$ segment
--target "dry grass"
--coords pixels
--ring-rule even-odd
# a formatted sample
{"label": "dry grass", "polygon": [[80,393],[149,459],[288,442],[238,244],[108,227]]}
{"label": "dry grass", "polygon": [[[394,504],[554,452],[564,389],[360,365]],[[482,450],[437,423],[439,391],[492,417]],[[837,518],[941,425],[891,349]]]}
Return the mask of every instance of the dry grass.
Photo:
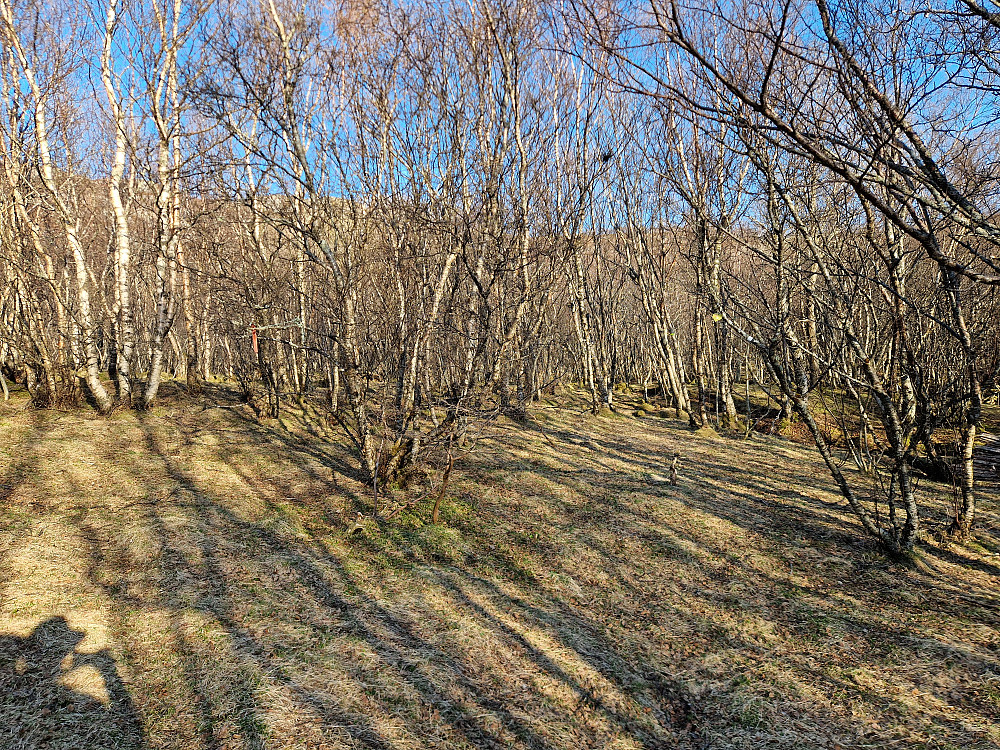
{"label": "dry grass", "polygon": [[[739,748],[860,747],[986,748],[1000,746],[1000,547],[996,494],[983,496],[980,541],[964,547],[925,547],[912,564],[890,562],[860,536],[821,466],[806,447],[778,439],[694,437],[678,422],[651,417],[584,416],[568,402],[542,405],[529,425],[499,424],[460,465],[443,508],[443,527],[428,526],[425,505],[348,537],[346,520],[369,501],[351,476],[341,444],[299,412],[262,427],[218,390],[199,402],[176,399],[148,414],[99,419],[82,412],[37,412],[12,401],[0,417],[0,748],[380,748]],[[683,454],[679,487],[666,482],[668,456]]]}

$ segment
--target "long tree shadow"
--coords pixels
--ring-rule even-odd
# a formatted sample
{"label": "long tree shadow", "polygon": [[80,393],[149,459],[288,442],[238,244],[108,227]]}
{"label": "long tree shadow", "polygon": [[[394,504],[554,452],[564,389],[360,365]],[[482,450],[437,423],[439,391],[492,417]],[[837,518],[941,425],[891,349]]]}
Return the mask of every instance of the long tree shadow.
{"label": "long tree shadow", "polygon": [[[416,691],[429,708],[444,717],[472,746],[503,746],[502,738],[480,718],[487,712],[529,748],[545,748],[549,746],[501,703],[479,698],[481,688],[450,663],[450,657],[422,640],[412,627],[371,598],[347,600],[326,582],[332,559],[318,561],[310,551],[296,548],[272,531],[248,522],[212,500],[160,447],[154,430],[144,425],[150,454],[158,456],[170,477],[194,503],[203,560],[198,571],[180,559],[169,560],[172,570],[185,569],[213,593],[211,597],[200,597],[194,607],[205,610],[225,628],[237,653],[253,662],[255,668],[289,690],[321,716],[330,730],[344,730],[366,746],[386,750],[396,746],[362,716],[339,708],[331,697],[307,690],[268,656],[269,650],[231,611],[226,575],[215,561],[217,554],[212,540],[230,537],[254,540],[257,554],[281,557],[296,573],[300,584],[325,611],[338,617],[338,631],[363,641],[379,656],[381,668]],[[92,543],[96,568],[102,567],[98,544]],[[430,667],[432,661],[445,675],[438,677]],[[317,629],[327,630],[328,623],[313,623]],[[457,684],[461,693],[456,696],[450,684]],[[463,711],[455,703],[472,704]],[[151,517],[154,527],[161,524]]]}
{"label": "long tree shadow", "polygon": [[[387,602],[378,585],[360,575],[358,562],[330,552],[317,537],[242,517],[164,445],[155,425],[140,419],[147,450],[178,489],[170,499],[141,506],[163,552],[151,577],[160,576],[151,598],[113,587],[107,593],[127,607],[161,607],[173,612],[175,632],[185,611],[197,611],[221,626],[240,668],[232,677],[238,703],[231,711],[253,717],[241,731],[244,747],[262,747],[265,709],[255,684],[242,675],[258,675],[320,719],[326,736],[346,735],[353,744],[385,750],[405,746],[409,740],[383,728],[384,717],[396,711],[400,694],[415,698],[421,718],[406,730],[410,736],[443,727],[426,745],[547,748],[559,745],[541,728],[543,696],[536,688],[512,697],[476,664],[476,652],[453,648],[428,636],[427,610],[404,610]],[[545,481],[575,489],[581,477],[599,488],[586,515],[567,504],[556,512],[522,513],[516,525],[563,537],[603,560],[608,582],[576,599],[552,590],[526,558],[545,558],[548,572],[568,575],[574,571],[560,556],[561,546],[535,538],[523,545],[513,529],[464,525],[476,552],[467,559],[440,563],[418,538],[384,544],[380,550],[391,569],[411,574],[419,564],[433,586],[428,596],[443,597],[486,633],[502,654],[497,660],[517,661],[573,697],[577,710],[594,717],[582,746],[601,743],[612,733],[644,748],[705,746],[701,703],[674,675],[670,654],[656,654],[636,635],[609,627],[615,605],[635,621],[676,624],[680,632],[708,633],[716,640],[706,648],[758,648],[732,625],[710,613],[698,615],[651,595],[658,589],[645,582],[627,543],[678,551],[679,561],[698,576],[698,584],[722,591],[739,578],[768,591],[788,591],[791,603],[769,602],[759,605],[759,614],[789,622],[788,612],[803,614],[801,625],[791,620],[797,638],[815,637],[816,623],[835,615],[840,629],[861,641],[875,627],[879,639],[899,645],[912,635],[905,627],[847,612],[821,586],[792,588],[792,584],[661,513],[620,499],[636,491],[635,482],[598,460],[595,467],[579,470],[546,468]],[[657,492],[704,514],[757,533],[775,556],[793,533],[838,544],[855,537],[846,518],[802,495],[784,503],[770,496],[772,488],[745,478],[724,487],[725,466],[704,462],[709,475],[697,492],[662,488]],[[353,684],[375,688],[367,705],[348,701],[305,680],[299,665],[276,656],[282,628],[305,628],[317,650],[333,642],[343,651],[336,668]],[[274,501],[291,493],[290,483],[282,474],[247,470],[242,450],[273,446],[271,434],[248,424],[245,446],[220,444],[217,455],[271,518],[278,514]],[[296,601],[288,610],[268,613],[279,628],[269,636],[246,611],[245,599],[256,594],[247,581],[274,563],[288,568],[289,576],[260,583],[264,604]],[[92,558],[90,578],[105,585],[107,569],[115,565],[115,543],[91,529],[88,538]],[[957,658],[994,670],[996,661],[927,637],[918,647],[942,659]],[[807,665],[801,668],[815,684],[831,691],[859,690],[844,679]],[[620,444],[614,458],[638,472],[648,472],[657,454],[629,456]],[[290,437],[277,458],[303,470]],[[189,682],[198,683],[199,650],[188,646]],[[218,714],[217,697],[203,692],[205,722]],[[676,585],[680,596],[705,596],[696,586]],[[226,747],[209,731],[200,739],[206,747]],[[889,706],[885,697],[868,690],[866,699]],[[720,595],[718,608],[743,606]],[[582,675],[590,670],[601,679],[600,689]],[[600,601],[608,589],[617,592],[614,602]],[[555,647],[540,645],[537,633],[545,634]],[[525,573],[503,582],[504,570]],[[168,519],[182,510],[184,525]],[[490,510],[499,512],[501,500],[493,500]],[[613,520],[614,534],[600,527]],[[355,643],[365,654],[352,655]]]}
{"label": "long tree shadow", "polygon": [[[929,651],[942,663],[962,662],[974,671],[995,672],[1000,664],[987,650],[970,648],[891,620],[881,614],[882,586],[865,593],[865,599],[872,599],[872,610],[864,617],[854,617],[841,601],[831,597],[830,586],[798,586],[747,564],[723,544],[711,544],[711,535],[689,533],[683,524],[672,523],[665,517],[638,512],[616,498],[636,491],[633,484],[610,473],[591,483],[604,491],[603,511],[592,514],[605,519],[614,518],[621,536],[634,539],[663,533],[668,548],[678,548],[677,539],[698,552],[698,566],[722,593],[733,581],[749,580],[766,591],[788,590],[795,602],[790,612],[772,613],[772,620],[790,625],[798,638],[813,639],[824,630],[815,623],[834,622],[872,649],[890,654],[896,649],[912,652],[916,660]],[[820,499],[788,491],[791,502],[775,500],[773,482],[793,482],[794,476],[771,477],[766,486],[738,476],[733,483],[721,481],[733,474],[720,465],[714,478],[711,463],[702,461],[698,469],[710,468],[700,476],[697,492],[667,486],[651,494],[669,497],[705,517],[722,518],[740,528],[757,533],[778,560],[795,538],[823,547],[845,550],[848,562],[861,574],[870,564],[864,560],[877,552],[872,544],[852,533],[849,519],[829,512]],[[994,593],[987,591],[958,593],[942,579],[937,580],[924,604],[974,624],[996,624],[1000,605]],[[633,584],[637,559],[619,555],[598,536],[580,532],[577,518],[567,517],[565,523],[549,517],[539,521],[567,532],[576,529],[575,539],[597,550],[609,564],[604,571],[614,580],[615,588],[641,595]],[[832,690],[859,692],[858,686],[819,672],[810,677],[811,684],[828,684]],[[578,482],[580,471],[557,471],[548,466],[545,477],[573,488]],[[643,460],[621,455],[616,458],[643,470],[651,468]],[[927,578],[903,569],[903,574],[924,579],[903,585],[926,586]],[[943,687],[936,697],[945,705],[952,695]],[[741,643],[738,630],[725,635],[730,642]],[[976,607],[954,606],[955,597]],[[949,725],[945,711],[934,720]],[[863,690],[859,693],[874,701],[876,694]],[[905,705],[899,704],[895,709],[905,716]],[[895,596],[884,603],[900,604]],[[859,661],[854,667],[862,669],[865,663]],[[520,478],[521,487],[531,481]],[[748,652],[753,644],[743,643]]]}

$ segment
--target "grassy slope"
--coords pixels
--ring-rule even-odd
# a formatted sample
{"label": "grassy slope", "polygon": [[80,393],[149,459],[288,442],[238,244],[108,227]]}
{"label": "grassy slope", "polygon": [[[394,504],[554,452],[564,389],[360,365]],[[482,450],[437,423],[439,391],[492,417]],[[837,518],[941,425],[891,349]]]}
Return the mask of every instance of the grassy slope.
{"label": "grassy slope", "polygon": [[[102,420],[84,413],[27,411],[17,400],[0,413],[0,747],[126,748],[449,748],[998,747],[1000,735],[1000,581],[997,494],[983,494],[981,546],[924,549],[917,565],[905,567],[886,561],[858,533],[822,467],[803,445],[756,436],[749,441],[693,437],[679,422],[616,416],[592,418],[570,409],[545,407],[528,428],[500,424],[462,463],[443,509],[446,527],[426,527],[427,506],[350,537],[345,531],[364,491],[346,476],[345,456],[335,439],[306,433],[304,420],[256,426],[240,408],[208,399]],[[665,482],[667,456],[683,453],[680,486]]]}

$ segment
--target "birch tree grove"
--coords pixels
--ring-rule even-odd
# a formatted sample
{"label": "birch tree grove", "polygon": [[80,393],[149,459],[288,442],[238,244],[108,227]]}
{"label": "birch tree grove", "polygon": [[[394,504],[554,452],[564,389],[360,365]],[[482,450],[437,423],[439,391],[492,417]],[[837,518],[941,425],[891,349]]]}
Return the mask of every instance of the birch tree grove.
{"label": "birch tree grove", "polygon": [[817,450],[862,530],[895,554],[908,552],[926,532],[919,483],[940,481],[955,499],[950,534],[974,533],[977,495],[973,457],[985,407],[1000,388],[1000,221],[997,217],[997,6],[969,1],[850,4],[826,0],[638,3],[381,0],[366,3],[202,0],[0,1],[0,386],[25,388],[35,409],[87,404],[101,414],[157,405],[163,382],[199,398],[215,387],[236,389],[259,419],[272,420],[293,405],[314,404],[352,447],[358,476],[378,493],[432,458],[450,467],[483,425],[501,417],[529,421],[539,398],[578,392],[594,416],[619,411],[622,397],[636,394],[693,428],[744,440],[754,432],[798,432]]}

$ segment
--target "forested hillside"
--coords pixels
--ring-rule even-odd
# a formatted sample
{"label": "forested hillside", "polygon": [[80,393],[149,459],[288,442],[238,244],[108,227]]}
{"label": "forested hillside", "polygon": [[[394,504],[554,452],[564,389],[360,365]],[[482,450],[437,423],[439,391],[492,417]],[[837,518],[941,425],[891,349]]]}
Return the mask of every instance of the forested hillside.
{"label": "forested hillside", "polygon": [[[893,746],[990,746],[996,716],[996,492],[1000,464],[1000,6],[991,0],[647,0],[442,0],[0,0],[0,445],[3,449],[0,674],[16,689],[1,709],[16,717],[0,747],[43,747],[50,730],[92,747],[116,747],[115,730],[151,747],[434,746],[526,747]],[[121,724],[89,742],[57,728],[75,653]],[[293,590],[309,612],[296,632]],[[391,669],[383,684],[358,672]]]}

